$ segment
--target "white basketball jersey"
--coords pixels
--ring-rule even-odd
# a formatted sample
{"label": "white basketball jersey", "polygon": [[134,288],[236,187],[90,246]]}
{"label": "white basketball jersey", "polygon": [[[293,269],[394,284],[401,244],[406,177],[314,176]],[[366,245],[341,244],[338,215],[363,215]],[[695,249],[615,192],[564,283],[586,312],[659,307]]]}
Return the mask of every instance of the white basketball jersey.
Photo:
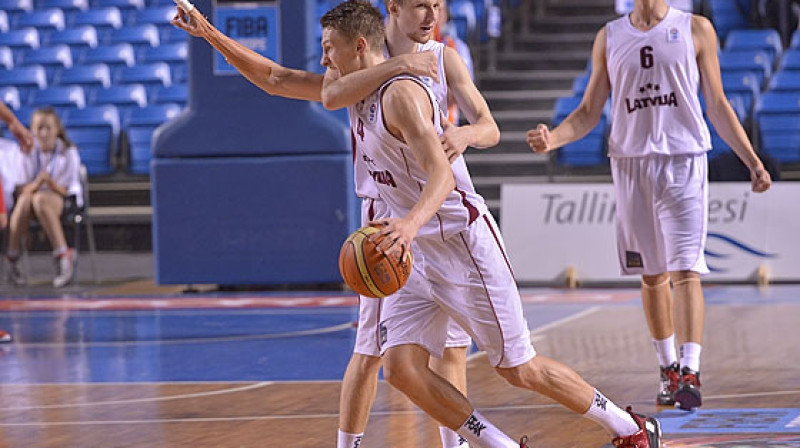
{"label": "white basketball jersey", "polygon": [[608,154],[612,157],[638,157],[653,154],[675,155],[680,154],[699,154],[707,151],[711,148],[709,131],[704,120],[698,98],[698,91],[700,79],[692,34],[692,15],[670,7],[667,14],[659,24],[647,31],[639,30],[632,25],[627,15],[606,24],[607,47],[606,51],[608,72],[611,84],[612,100],[612,120]]}
{"label": "white basketball jersey", "polygon": [[[421,78],[425,85],[431,89],[438,103],[446,105],[448,92],[444,64],[444,44],[432,39],[424,44],[417,45],[417,52],[430,51],[434,52],[437,56],[438,60],[438,82],[434,82],[432,78],[425,77]],[[375,185],[366,167],[358,157],[355,150],[355,135],[356,130],[351,127],[351,132],[353,153],[355,189],[358,196],[362,198],[369,198],[378,199],[378,194]],[[447,107],[442,110],[447,114]],[[392,56],[387,53],[387,57]],[[351,124],[353,123],[351,116]]]}
{"label": "white basketball jersey", "polygon": [[[434,94],[419,78],[405,75],[393,78],[363,101],[349,108],[357,158],[365,167],[381,199],[389,205],[393,217],[405,216],[419,200],[428,176],[417,161],[406,143],[393,136],[385,127],[381,99],[386,88],[392,83],[398,80],[411,80],[419,84],[429,96],[433,109],[433,121],[438,133],[442,132],[439,107]],[[418,237],[439,237],[444,239],[464,230],[476,219],[488,211],[482,197],[476,193],[463,157],[459,157],[451,166],[457,187],[447,197],[436,215],[419,230]]]}

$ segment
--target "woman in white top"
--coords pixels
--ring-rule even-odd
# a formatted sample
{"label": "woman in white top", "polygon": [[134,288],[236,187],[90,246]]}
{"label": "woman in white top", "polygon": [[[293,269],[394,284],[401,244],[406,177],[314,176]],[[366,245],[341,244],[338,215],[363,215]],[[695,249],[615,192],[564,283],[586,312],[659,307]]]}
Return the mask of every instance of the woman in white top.
{"label": "woman in white top", "polygon": [[80,161],[78,150],[67,137],[65,130],[55,111],[51,108],[35,110],[31,120],[31,130],[35,139],[34,149],[21,157],[17,182],[17,201],[11,214],[9,240],[7,256],[10,264],[10,279],[15,284],[24,283],[18,265],[21,236],[28,230],[31,219],[35,219],[41,224],[53,249],[57,272],[52,284],[56,287],[61,287],[72,281],[74,258],[74,252],[68,248],[61,223],[61,219],[65,198],[71,195],[75,196],[80,207],[82,200],[82,191],[79,177]]}

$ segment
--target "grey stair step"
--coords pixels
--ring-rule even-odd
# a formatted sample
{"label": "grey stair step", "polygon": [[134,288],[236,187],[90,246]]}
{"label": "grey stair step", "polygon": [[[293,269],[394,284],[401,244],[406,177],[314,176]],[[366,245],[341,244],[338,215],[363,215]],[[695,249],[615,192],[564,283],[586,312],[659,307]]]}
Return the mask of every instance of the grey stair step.
{"label": "grey stair step", "polygon": [[511,38],[513,51],[532,51],[541,50],[544,46],[547,50],[552,52],[559,51],[577,51],[586,52],[587,56],[591,51],[595,33],[570,33],[558,34],[536,33],[526,35],[522,34]]}
{"label": "grey stair step", "polygon": [[479,83],[481,91],[504,90],[562,90],[571,88],[573,79],[584,73],[584,70],[526,70],[512,71],[504,70],[506,71],[486,72],[482,74]]}
{"label": "grey stair step", "polygon": [[572,89],[561,89],[557,90],[528,90],[488,91],[483,94],[489,105],[491,111],[502,111],[532,109],[539,110],[552,110],[555,102],[558,98],[572,95]]}
{"label": "grey stair step", "polygon": [[130,223],[135,223],[139,224],[144,223],[149,224],[152,220],[153,210],[151,206],[91,206],[89,209],[89,215],[95,224],[117,223],[121,224]]}

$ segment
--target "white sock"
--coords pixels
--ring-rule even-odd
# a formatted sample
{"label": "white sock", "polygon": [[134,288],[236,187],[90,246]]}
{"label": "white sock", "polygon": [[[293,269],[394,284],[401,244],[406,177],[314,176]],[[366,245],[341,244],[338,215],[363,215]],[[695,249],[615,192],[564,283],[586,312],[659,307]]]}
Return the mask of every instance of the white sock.
{"label": "white sock", "polygon": [[682,344],[680,349],[681,355],[680,363],[681,367],[687,367],[693,371],[698,372],[700,369],[700,355],[703,347],[698,343],[688,342],[689,343]]}
{"label": "white sock", "polygon": [[615,437],[619,437],[631,435],[640,429],[633,419],[628,413],[621,409],[595,389],[595,397],[588,410],[584,416],[594,421],[602,426]]}
{"label": "white sock", "polygon": [[462,447],[462,443],[467,442],[464,438],[460,436],[454,431],[444,426],[440,426],[439,429],[443,448],[458,448]]}
{"label": "white sock", "polygon": [[357,434],[347,433],[340,430],[339,429],[338,434],[337,448],[359,448],[363,437],[363,433]]}
{"label": "white sock", "polygon": [[474,409],[472,414],[458,430],[457,433],[466,439],[472,446],[476,446],[488,448],[519,448],[519,443],[514,441],[493,425],[477,411]]}
{"label": "white sock", "polygon": [[675,345],[675,336],[674,334],[662,340],[653,339],[653,343],[656,351],[658,362],[661,367],[667,367],[678,360]]}
{"label": "white sock", "polygon": [[55,257],[59,257],[67,252],[68,248],[67,246],[62,246],[53,250],[53,256]]}

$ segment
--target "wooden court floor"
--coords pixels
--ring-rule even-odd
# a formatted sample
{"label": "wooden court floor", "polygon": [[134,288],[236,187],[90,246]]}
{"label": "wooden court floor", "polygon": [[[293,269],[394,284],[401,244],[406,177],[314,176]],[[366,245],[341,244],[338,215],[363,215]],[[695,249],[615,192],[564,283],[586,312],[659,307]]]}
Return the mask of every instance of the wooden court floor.
{"label": "wooden court floor", "polygon": [[[339,382],[152,383],[138,384],[0,384],[0,447],[26,448],[99,447],[260,447],[323,448],[335,446]],[[764,304],[752,303],[710,306],[708,310],[702,374],[705,409],[770,408],[800,408],[800,302]],[[657,378],[654,355],[639,306],[608,305],[590,308],[575,318],[533,333],[536,351],[568,364],[620,405],[632,404],[637,410],[647,413],[660,411],[653,404]],[[473,356],[468,365],[469,395],[478,409],[514,438],[527,433],[536,448],[602,447],[610,438],[594,424],[533,393],[512,388],[495,375],[483,356]],[[363,447],[432,448],[440,446],[437,427],[389,385],[380,383]],[[667,434],[665,447],[703,446],[682,443],[697,435]],[[735,446],[796,446],[800,445],[769,445],[765,442]],[[308,359],[308,369],[314,369],[315,359]]]}

